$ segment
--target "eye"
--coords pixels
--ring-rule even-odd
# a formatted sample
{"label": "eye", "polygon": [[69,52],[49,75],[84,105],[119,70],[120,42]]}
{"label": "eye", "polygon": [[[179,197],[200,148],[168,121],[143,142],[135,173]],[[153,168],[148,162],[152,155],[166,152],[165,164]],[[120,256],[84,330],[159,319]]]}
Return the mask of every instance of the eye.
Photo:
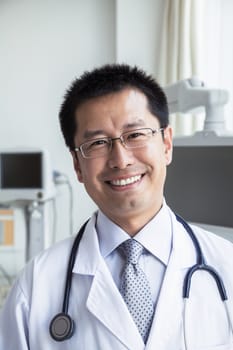
{"label": "eye", "polygon": [[141,131],[137,131],[131,132],[131,133],[127,135],[127,140],[131,141],[139,139],[143,139],[146,135],[145,131],[143,131],[139,130]]}
{"label": "eye", "polygon": [[97,139],[86,143],[86,145],[85,145],[87,150],[94,149],[106,146],[107,144],[108,146],[108,139]]}

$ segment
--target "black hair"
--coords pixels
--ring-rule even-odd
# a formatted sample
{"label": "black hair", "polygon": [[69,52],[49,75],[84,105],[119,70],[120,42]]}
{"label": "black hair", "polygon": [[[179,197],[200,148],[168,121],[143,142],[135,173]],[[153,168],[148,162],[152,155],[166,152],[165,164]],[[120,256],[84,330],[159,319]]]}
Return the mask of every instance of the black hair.
{"label": "black hair", "polygon": [[76,131],[75,112],[80,105],[90,99],[121,91],[124,89],[132,87],[137,89],[143,93],[147,98],[149,111],[160,121],[160,127],[165,128],[169,122],[169,116],[166,96],[156,81],[152,76],[148,75],[142,70],[137,67],[132,67],[125,64],[108,64],[90,71],[86,71],[78,78],[74,80],[64,96],[64,100],[61,106],[59,117],[61,128],[66,144],[71,150],[74,149],[74,138]]}

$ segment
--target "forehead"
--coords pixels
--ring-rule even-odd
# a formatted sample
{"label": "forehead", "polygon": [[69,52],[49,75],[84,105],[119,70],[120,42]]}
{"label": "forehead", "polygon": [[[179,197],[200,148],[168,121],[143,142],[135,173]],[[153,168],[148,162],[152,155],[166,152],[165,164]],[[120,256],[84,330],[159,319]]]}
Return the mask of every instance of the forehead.
{"label": "forehead", "polygon": [[76,115],[78,115],[82,112],[86,110],[91,111],[89,110],[93,110],[96,112],[101,111],[105,111],[109,112],[109,109],[118,107],[119,108],[121,107],[125,109],[140,108],[148,108],[148,101],[146,95],[138,89],[129,87],[122,90],[116,92],[112,92],[98,97],[91,98],[82,103],[76,110]]}
{"label": "forehead", "polygon": [[140,91],[134,88],[127,88],[121,91],[90,99],[77,108],[75,116],[77,128],[77,132],[81,131],[82,133],[88,130],[105,130],[110,132],[115,129],[116,130],[123,131],[128,128],[144,126],[148,123],[148,119],[152,118],[153,123],[156,123],[155,127],[158,127],[158,121],[156,117],[150,113],[148,106],[148,101],[146,96]]}

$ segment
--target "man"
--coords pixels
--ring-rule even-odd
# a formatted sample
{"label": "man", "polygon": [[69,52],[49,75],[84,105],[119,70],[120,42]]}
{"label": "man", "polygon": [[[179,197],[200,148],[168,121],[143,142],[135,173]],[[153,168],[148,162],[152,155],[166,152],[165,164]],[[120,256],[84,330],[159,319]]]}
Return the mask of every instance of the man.
{"label": "man", "polygon": [[[212,349],[219,350],[233,349],[232,331],[233,307],[233,284],[231,275],[233,270],[232,244],[198,228],[193,228],[206,260],[222,276],[229,299],[227,309],[221,299],[213,277],[205,271],[196,272],[192,280],[190,298],[185,303],[183,297],[183,282],[189,268],[196,264],[197,258],[193,243],[183,224],[168,207],[163,196],[166,168],[172,160],[172,130],[168,123],[168,109],[164,93],[153,79],[137,68],[117,64],[102,67],[85,73],[75,81],[67,92],[60,113],[60,123],[66,143],[71,152],[77,177],[99,208],[87,224],[78,248],[74,255],[74,264],[69,280],[72,284],[68,300],[68,308],[58,321],[50,322],[62,309],[66,275],[73,239],[63,241],[39,255],[27,266],[13,287],[1,315],[0,324],[0,350],[51,350],[55,349],[84,350],[144,350]],[[72,318],[75,322],[74,330],[63,340],[63,330]]]}

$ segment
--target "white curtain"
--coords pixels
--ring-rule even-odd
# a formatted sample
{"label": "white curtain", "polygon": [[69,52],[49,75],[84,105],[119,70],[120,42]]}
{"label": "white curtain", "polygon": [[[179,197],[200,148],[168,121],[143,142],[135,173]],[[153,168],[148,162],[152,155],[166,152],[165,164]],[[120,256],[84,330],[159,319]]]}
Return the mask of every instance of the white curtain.
{"label": "white curtain", "polygon": [[201,66],[201,76],[208,85],[209,86],[224,89],[229,92],[229,102],[225,107],[224,115],[226,123],[226,130],[232,134],[233,132],[233,39],[232,41],[233,33],[233,0],[204,0],[205,6],[203,37],[203,42]]}
{"label": "white curtain", "polygon": [[[161,43],[158,73],[157,78],[162,87],[179,80],[199,75],[200,56],[202,41],[203,0],[164,0],[165,2]],[[190,134],[197,130],[202,128],[203,120],[203,116],[184,115],[176,114],[169,117],[174,130],[175,135],[186,134]]]}

